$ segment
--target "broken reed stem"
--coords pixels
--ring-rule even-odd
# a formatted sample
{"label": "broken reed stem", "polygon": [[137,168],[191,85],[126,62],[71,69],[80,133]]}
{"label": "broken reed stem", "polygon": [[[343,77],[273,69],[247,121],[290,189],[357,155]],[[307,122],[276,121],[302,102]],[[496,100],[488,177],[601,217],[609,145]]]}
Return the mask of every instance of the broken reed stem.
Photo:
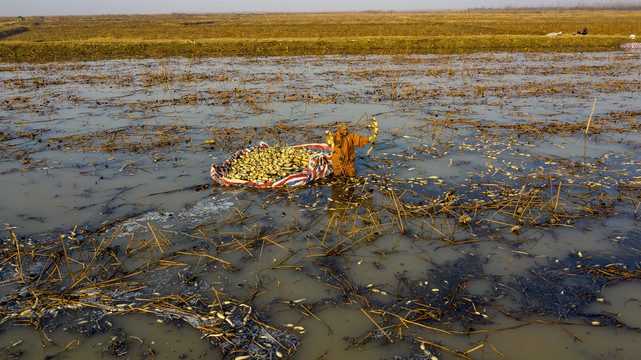
{"label": "broken reed stem", "polygon": [[589,117],[585,131],[586,136],[588,133],[591,122],[592,117],[594,112],[597,99],[595,96],[594,100],[593,105],[590,116]]}
{"label": "broken reed stem", "polygon": [[390,190],[395,209],[396,209],[396,215],[398,219],[398,222],[401,233],[404,235],[405,231],[401,214],[401,210],[400,210],[396,194],[392,191],[394,190]]}
{"label": "broken reed stem", "polygon": [[416,339],[417,341],[434,347],[448,352],[460,357],[464,358],[465,359],[472,360],[474,359],[466,355],[455,350],[450,349],[444,346],[428,341],[420,339]]}
{"label": "broken reed stem", "polygon": [[467,354],[479,349],[480,348],[484,347],[485,345],[486,344],[481,344],[471,349],[466,351],[463,353],[461,354],[466,355],[467,355]]}
{"label": "broken reed stem", "polygon": [[558,188],[555,203],[554,208],[553,210],[555,214],[558,206],[558,205],[560,193],[561,188],[562,184],[562,182],[560,182]]}
{"label": "broken reed stem", "polygon": [[160,244],[151,224],[148,222],[147,221],[148,228],[149,226],[150,231],[152,234],[157,245],[161,252],[162,253],[164,254],[164,251],[161,245]]}
{"label": "broken reed stem", "polygon": [[361,310],[375,325],[379,330],[380,331],[388,338],[391,343],[394,343],[394,341],[387,333],[387,332],[382,329],[371,317],[362,307]]}
{"label": "broken reed stem", "polygon": [[79,339],[75,338],[77,339],[75,339],[68,343],[66,347],[65,347],[63,351],[71,350],[72,349],[71,346],[75,344],[78,346],[80,345]]}
{"label": "broken reed stem", "polygon": [[485,340],[485,343],[490,345],[495,352],[500,356],[507,359],[507,357],[505,355],[498,351],[494,345],[490,343]]}
{"label": "broken reed stem", "polygon": [[15,245],[16,249],[17,262],[20,280],[22,283],[26,283],[25,282],[23,274],[22,263],[20,255],[20,251],[21,251],[19,242],[16,235],[10,229],[10,234],[13,241]]}
{"label": "broken reed stem", "polygon": [[61,245],[63,252],[64,258],[68,268],[69,273],[72,279],[72,283],[76,284],[76,280],[71,268],[71,265],[70,265],[68,256],[64,242],[63,236],[61,233],[59,236]]}
{"label": "broken reed stem", "polygon": [[83,278],[86,278],[88,274],[96,268],[91,266],[96,260],[98,256],[103,250],[103,249],[107,248],[120,232],[124,224],[120,224],[116,230],[111,236],[103,238],[98,247],[94,249],[93,255],[87,264],[82,264],[83,269],[78,280],[74,281],[74,283],[70,288],[74,288],[77,284],[81,282]]}
{"label": "broken reed stem", "polygon": [[574,337],[575,341],[577,340],[581,342],[583,342],[583,339],[578,336],[562,326],[560,323],[552,322],[555,326],[564,331],[573,337]]}

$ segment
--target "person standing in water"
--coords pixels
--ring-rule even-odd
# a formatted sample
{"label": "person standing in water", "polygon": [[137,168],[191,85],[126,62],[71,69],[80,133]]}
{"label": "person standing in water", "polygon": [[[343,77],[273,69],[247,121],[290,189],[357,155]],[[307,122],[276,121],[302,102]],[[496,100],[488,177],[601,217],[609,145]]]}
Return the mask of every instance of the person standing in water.
{"label": "person standing in water", "polygon": [[356,175],[355,162],[355,147],[360,147],[376,140],[378,131],[378,127],[375,127],[374,134],[369,137],[361,136],[357,134],[348,132],[346,123],[338,123],[337,130],[328,134],[327,144],[331,146],[333,151],[332,156],[332,161],[334,168],[334,174],[340,176],[354,177]]}
{"label": "person standing in water", "polygon": [[[377,213],[373,210],[372,202],[367,193],[355,196],[355,191],[357,187],[364,184],[361,179],[356,177],[355,161],[355,152],[354,148],[363,146],[376,140],[378,132],[377,120],[372,116],[375,125],[371,126],[375,130],[370,137],[361,136],[357,134],[348,132],[346,123],[338,123],[336,131],[332,132],[327,131],[327,142],[333,150],[331,159],[334,169],[335,180],[331,183],[332,197],[328,199],[327,211],[330,216],[332,228],[342,223],[345,216],[350,209],[362,207],[368,209],[367,214],[362,218],[363,223],[379,222]],[[369,150],[367,154],[369,157]]]}

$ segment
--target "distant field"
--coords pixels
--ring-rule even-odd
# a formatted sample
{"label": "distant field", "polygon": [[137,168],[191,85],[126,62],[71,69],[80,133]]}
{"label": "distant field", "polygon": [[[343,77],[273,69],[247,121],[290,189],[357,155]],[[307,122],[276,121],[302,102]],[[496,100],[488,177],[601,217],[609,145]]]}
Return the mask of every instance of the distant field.
{"label": "distant field", "polygon": [[[0,62],[29,62],[128,58],[249,56],[348,54],[445,54],[479,52],[584,52],[617,50],[618,45],[627,41],[630,34],[641,35],[641,11],[599,10],[493,10],[485,11],[403,13],[389,12],[338,13],[200,14],[74,16],[11,18],[0,18]],[[572,35],[583,28],[588,28],[588,35]],[[551,38],[544,35],[551,32],[563,32],[560,36]]]}

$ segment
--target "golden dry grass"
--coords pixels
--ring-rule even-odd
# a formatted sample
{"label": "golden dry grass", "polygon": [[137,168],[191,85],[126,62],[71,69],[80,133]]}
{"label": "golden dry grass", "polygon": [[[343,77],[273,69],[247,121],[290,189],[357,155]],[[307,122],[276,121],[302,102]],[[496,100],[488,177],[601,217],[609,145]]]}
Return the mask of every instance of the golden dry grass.
{"label": "golden dry grass", "polygon": [[[613,51],[633,33],[641,33],[641,11],[594,10],[493,10],[487,11],[400,13],[392,12],[333,13],[201,14],[72,16],[29,17],[22,21],[11,18],[0,18],[0,62],[41,61],[183,56],[188,57],[352,54],[406,54],[490,52],[573,51]],[[543,35],[553,31],[561,31],[564,35],[549,39]],[[571,34],[586,27],[590,30],[587,36]]]}

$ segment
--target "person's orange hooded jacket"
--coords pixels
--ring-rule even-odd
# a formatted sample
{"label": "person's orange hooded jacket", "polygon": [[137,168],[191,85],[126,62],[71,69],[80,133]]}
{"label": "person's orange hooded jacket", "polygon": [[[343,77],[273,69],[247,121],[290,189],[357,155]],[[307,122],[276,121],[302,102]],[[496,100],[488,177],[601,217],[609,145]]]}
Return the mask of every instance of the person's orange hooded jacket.
{"label": "person's orange hooded jacket", "polygon": [[370,142],[369,138],[353,133],[349,133],[343,137],[338,130],[333,133],[334,145],[334,151],[332,155],[332,161],[334,168],[334,174],[341,176],[348,176],[352,177],[356,175],[355,162],[355,153],[354,148],[364,146]]}

